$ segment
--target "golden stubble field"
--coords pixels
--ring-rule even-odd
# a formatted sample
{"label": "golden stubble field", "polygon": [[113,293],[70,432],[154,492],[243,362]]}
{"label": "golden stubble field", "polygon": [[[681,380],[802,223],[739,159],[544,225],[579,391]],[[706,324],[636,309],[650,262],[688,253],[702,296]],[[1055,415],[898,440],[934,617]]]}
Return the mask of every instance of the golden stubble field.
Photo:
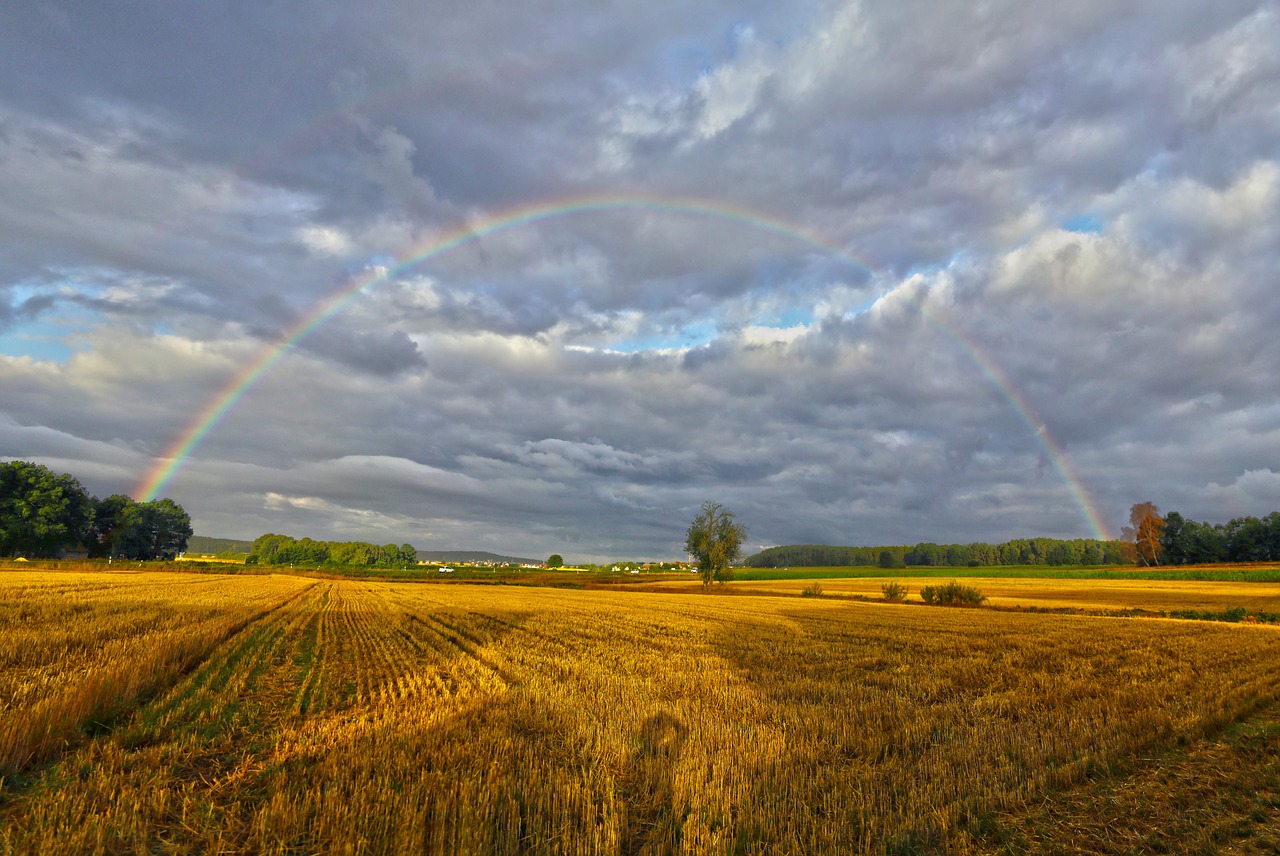
{"label": "golden stubble field", "polygon": [[[1220,611],[1242,606],[1252,612],[1263,611],[1280,614],[1280,584],[1248,582],[1101,579],[1097,580],[1074,580],[1070,579],[966,577],[960,568],[953,577],[911,577],[909,570],[895,576],[817,580],[824,595],[882,599],[881,585],[891,580],[906,586],[909,600],[918,604],[920,587],[943,584],[952,578],[981,590],[992,606],[1008,608],[1074,609],[1099,611],[1110,610],[1145,610],[1149,611],[1200,610]],[[732,581],[714,589],[718,593],[776,594],[798,596],[816,581],[803,579]],[[636,584],[635,588],[695,593],[702,589],[701,581],[681,579]]]}
{"label": "golden stubble field", "polygon": [[[1210,750],[1241,721],[1269,714],[1280,695],[1280,633],[1274,627],[916,607],[792,597],[750,597],[176,574],[32,573],[0,577],[0,852],[866,853],[1009,852],[1028,846],[1065,852],[1105,851],[1106,834],[1061,824],[1047,805],[1115,827],[1096,789],[1177,770],[1200,750],[1229,779],[1234,762]],[[1276,821],[1267,804],[1247,804],[1256,827],[1229,839],[1265,845]],[[1263,747],[1249,775],[1272,775],[1275,741],[1267,731],[1248,751]]]}

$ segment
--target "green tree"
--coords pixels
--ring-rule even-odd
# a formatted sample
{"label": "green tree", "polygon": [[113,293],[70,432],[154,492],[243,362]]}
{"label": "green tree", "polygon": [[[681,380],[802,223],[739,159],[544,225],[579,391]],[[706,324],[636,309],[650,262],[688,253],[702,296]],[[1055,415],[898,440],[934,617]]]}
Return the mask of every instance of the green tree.
{"label": "green tree", "polygon": [[327,555],[325,561],[329,564],[345,566],[365,566],[372,565],[376,557],[366,542],[340,542],[328,545]]}
{"label": "green tree", "polygon": [[193,535],[190,517],[180,505],[167,497],[140,504],[145,507],[150,505],[152,516],[152,541],[155,558],[172,560],[177,555],[186,551],[188,539]]}
{"label": "green tree", "polygon": [[269,564],[276,564],[278,553],[287,545],[293,542],[291,536],[268,533],[257,537],[252,543],[249,557],[254,563]]}
{"label": "green tree", "polygon": [[1270,560],[1270,532],[1267,523],[1252,516],[1230,520],[1225,526],[1229,548],[1228,558],[1234,562],[1260,562]]}
{"label": "green tree", "polygon": [[747,534],[746,526],[736,522],[734,513],[725,509],[721,504],[708,501],[702,504],[700,512],[689,526],[686,534],[685,551],[697,561],[704,586],[708,586],[713,579],[722,582],[732,578],[731,564],[740,556]]}
{"label": "green tree", "polygon": [[947,545],[946,554],[946,561],[949,566],[956,567],[968,566],[973,557],[972,552],[968,545],[959,544]]}
{"label": "green tree", "polygon": [[1162,549],[1168,564],[1184,564],[1189,561],[1188,538],[1192,531],[1187,529],[1187,521],[1177,511],[1172,511],[1164,516],[1164,526],[1161,536]]}
{"label": "green tree", "polygon": [[44,466],[24,461],[0,463],[0,556],[56,557],[65,547],[85,543],[94,515],[93,500],[78,481],[68,474],[56,474]]}
{"label": "green tree", "polygon": [[132,560],[173,559],[180,553],[186,550],[187,541],[193,533],[189,517],[182,507],[169,498],[139,503],[132,503],[123,509],[114,537],[114,554]]}
{"label": "green tree", "polygon": [[108,558],[120,555],[118,547],[126,522],[126,514],[135,504],[134,500],[126,495],[116,494],[101,500],[94,499],[94,518],[86,539],[88,554],[91,558]]}
{"label": "green tree", "polygon": [[[933,542],[925,542],[916,545],[913,549],[904,555],[904,564],[919,566],[936,566],[944,564],[946,560],[946,549]],[[883,567],[892,567],[892,565],[887,566],[881,565]]]}
{"label": "green tree", "polygon": [[551,554],[545,563],[548,568],[558,568],[564,565],[564,560],[560,554]]}
{"label": "green tree", "polygon": [[903,547],[894,547],[882,549],[879,554],[877,564],[880,568],[887,569],[897,569],[906,567],[905,559],[907,548]]}

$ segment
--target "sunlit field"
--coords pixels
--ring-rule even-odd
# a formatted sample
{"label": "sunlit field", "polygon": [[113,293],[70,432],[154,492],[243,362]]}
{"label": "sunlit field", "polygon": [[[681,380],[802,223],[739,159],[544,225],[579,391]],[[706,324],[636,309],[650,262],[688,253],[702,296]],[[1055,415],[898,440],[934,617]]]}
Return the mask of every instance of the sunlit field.
{"label": "sunlit field", "polygon": [[[959,568],[952,577],[963,583],[979,588],[988,598],[988,603],[996,607],[1095,610],[1143,610],[1153,612],[1191,610],[1225,610],[1240,607],[1251,613],[1261,612],[1280,613],[1280,584],[1230,581],[1090,580],[1018,578],[1010,579],[969,577]],[[920,603],[920,587],[939,584],[939,577],[914,577],[908,569],[899,575],[850,579],[816,579],[822,595],[881,599],[883,583],[894,581],[906,587],[908,601]],[[734,580],[719,588],[719,593],[769,593],[798,596],[813,586],[814,579]],[[641,585],[669,591],[699,592],[703,586],[699,580],[665,580]]]}
{"label": "sunlit field", "polygon": [[[1280,697],[1280,630],[1271,626],[932,607],[789,595],[720,597],[675,593],[168,573],[140,574],[0,571],[0,852],[873,853],[1079,851],[1108,853],[1106,832],[1136,813],[1158,820],[1185,767],[1235,800],[1221,810],[1249,822],[1222,840],[1260,846],[1276,840],[1274,706]],[[1151,590],[1152,603],[1275,603],[1275,588]],[[1139,593],[1052,580],[1038,588],[1062,602],[1127,603]],[[980,581],[994,598],[1032,598],[1031,581]],[[1201,823],[1163,845],[1174,853],[1205,829]],[[1150,830],[1138,829],[1113,852],[1133,852]],[[1115,794],[1158,793],[1138,805]]]}
{"label": "sunlit field", "polygon": [[129,709],[140,698],[160,688],[207,657],[218,644],[306,588],[306,581],[284,576],[261,577],[230,587],[220,578],[151,574],[98,574],[7,571],[0,578],[0,773],[26,766],[58,751],[86,725],[93,725]]}

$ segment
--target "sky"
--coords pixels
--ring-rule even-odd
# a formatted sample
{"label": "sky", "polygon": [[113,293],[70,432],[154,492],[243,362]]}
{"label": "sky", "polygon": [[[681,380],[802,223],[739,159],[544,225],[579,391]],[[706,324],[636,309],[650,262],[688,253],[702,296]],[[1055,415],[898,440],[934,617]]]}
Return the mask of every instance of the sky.
{"label": "sky", "polygon": [[1213,523],[1280,509],[1280,4],[1273,2],[967,2],[746,0],[478,2],[59,3],[0,0],[0,459],[32,460],[77,477],[94,495],[170,496],[190,513],[197,534],[250,539],[264,533],[585,560],[681,557],[685,530],[704,501],[722,502],[749,529],[748,552],[779,543],[887,544],[1113,536],[1140,500]]}

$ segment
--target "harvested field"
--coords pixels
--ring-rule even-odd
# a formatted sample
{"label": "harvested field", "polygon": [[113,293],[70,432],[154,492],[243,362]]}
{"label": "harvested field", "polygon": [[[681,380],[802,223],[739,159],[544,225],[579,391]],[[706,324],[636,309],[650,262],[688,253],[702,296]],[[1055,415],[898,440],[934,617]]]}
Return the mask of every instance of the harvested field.
{"label": "harvested field", "polygon": [[[1001,579],[966,577],[961,570],[953,576],[963,584],[975,586],[988,596],[990,605],[1005,607],[1019,606],[1052,609],[1173,611],[1178,610],[1224,610],[1240,606],[1252,612],[1280,613],[1280,584],[1272,583],[1203,581],[1034,579],[1030,578]],[[903,575],[857,579],[817,579],[824,594],[881,599],[881,585],[894,580],[908,588],[908,600],[919,602],[920,587],[942,583],[937,577],[915,577]],[[813,579],[732,581],[723,586],[725,594],[740,591],[797,596],[814,583]],[[645,587],[664,591],[697,593],[703,589],[702,584],[695,580],[653,582]]]}
{"label": "harvested field", "polygon": [[[996,852],[1020,840],[1049,850],[1061,843],[1036,820],[1049,799],[1072,800],[1098,782],[1229,734],[1232,723],[1269,716],[1280,697],[1280,632],[1272,627],[898,606],[827,599],[744,597],[255,577],[164,575],[139,588],[137,577],[96,574],[75,619],[130,651],[155,648],[142,629],[187,603],[187,619],[154,631],[167,639],[204,625],[208,647],[157,676],[108,722],[79,732],[36,755],[11,752],[0,801],[0,852],[249,852],[828,853]],[[74,577],[50,573],[47,581],[0,576],[0,629],[59,639],[28,660],[6,660],[0,686],[20,686],[20,675],[90,675],[99,645],[74,645],[55,591]],[[3,728],[27,718],[42,696],[10,694]],[[137,659],[135,673],[149,676],[150,660]],[[1206,750],[1207,765],[1230,755]]]}
{"label": "harvested field", "polygon": [[0,579],[0,776],[55,753],[78,737],[82,730],[131,709],[134,703],[206,658],[217,645],[265,613],[279,607],[310,585],[310,581],[284,576],[260,577],[232,586],[217,578],[163,574],[97,574],[29,571],[7,572]]}

